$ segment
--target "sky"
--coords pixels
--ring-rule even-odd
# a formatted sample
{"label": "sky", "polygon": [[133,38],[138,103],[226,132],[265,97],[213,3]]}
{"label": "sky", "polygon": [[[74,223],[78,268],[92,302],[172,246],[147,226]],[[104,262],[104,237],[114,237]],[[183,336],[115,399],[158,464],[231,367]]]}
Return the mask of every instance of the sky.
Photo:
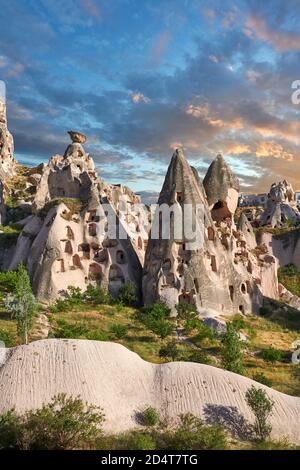
{"label": "sky", "polygon": [[62,154],[69,142],[67,131],[71,129],[84,132],[88,138],[84,148],[94,156],[99,175],[108,182],[125,184],[148,199],[159,192],[173,151],[177,147],[183,147],[189,162],[195,166],[202,178],[216,153],[222,153],[239,178],[242,192],[266,192],[272,182],[287,178],[296,189],[300,189],[300,133],[299,106],[292,103],[292,82],[300,79],[300,0],[294,0],[202,0],[0,0],[0,78],[6,82],[8,124],[15,140],[15,155],[22,163],[37,164],[55,154]]}

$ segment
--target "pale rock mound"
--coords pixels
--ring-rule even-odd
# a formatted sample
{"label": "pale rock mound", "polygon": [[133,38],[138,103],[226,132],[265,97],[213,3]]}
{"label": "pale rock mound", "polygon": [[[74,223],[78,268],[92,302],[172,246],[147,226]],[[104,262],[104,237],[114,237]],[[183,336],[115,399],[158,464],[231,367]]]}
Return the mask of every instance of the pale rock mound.
{"label": "pale rock mound", "polygon": [[14,145],[13,138],[7,127],[6,108],[6,104],[0,99],[0,179],[4,180],[14,174],[16,162],[14,158]]}
{"label": "pale rock mound", "polygon": [[270,422],[273,428],[272,437],[277,438],[287,437],[293,442],[300,444],[299,424],[300,414],[300,398],[292,397],[275,391],[242,376],[210,366],[195,363],[179,362],[157,365],[146,362],[137,355],[118,344],[107,342],[51,339],[39,341],[7,350],[6,357],[1,353],[2,363],[0,370],[0,391],[1,395],[0,412],[4,412],[14,407],[19,412],[40,407],[44,403],[49,402],[54,395],[63,392],[73,396],[80,395],[83,400],[102,407],[106,415],[105,430],[115,433],[137,427],[136,414],[149,405],[158,409],[163,417],[172,422],[181,413],[190,412],[203,418],[207,422],[223,423],[236,437],[247,437],[249,423],[253,423],[253,416],[245,400],[245,392],[253,385],[264,389],[275,404]]}
{"label": "pale rock mound", "polygon": [[290,220],[295,223],[300,222],[300,213],[297,207],[292,186],[285,180],[277,184],[273,183],[270,189],[265,209],[259,220],[259,224],[262,226],[268,225],[273,228],[280,227]]}

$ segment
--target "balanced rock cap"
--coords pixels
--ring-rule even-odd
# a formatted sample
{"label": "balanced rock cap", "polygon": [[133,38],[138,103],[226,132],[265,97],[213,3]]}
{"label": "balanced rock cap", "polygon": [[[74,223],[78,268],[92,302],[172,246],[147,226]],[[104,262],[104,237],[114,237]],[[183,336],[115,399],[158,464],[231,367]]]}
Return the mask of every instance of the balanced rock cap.
{"label": "balanced rock cap", "polygon": [[73,143],[80,143],[82,144],[86,142],[87,138],[83,133],[76,131],[71,131],[73,130],[69,131],[68,130],[68,135],[69,133],[71,139]]}

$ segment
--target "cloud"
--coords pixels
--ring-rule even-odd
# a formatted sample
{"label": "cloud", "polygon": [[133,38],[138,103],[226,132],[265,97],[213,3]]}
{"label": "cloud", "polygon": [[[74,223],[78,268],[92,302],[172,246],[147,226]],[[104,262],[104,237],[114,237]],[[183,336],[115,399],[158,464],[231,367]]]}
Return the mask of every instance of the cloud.
{"label": "cloud", "polygon": [[134,103],[138,103],[143,102],[147,104],[148,103],[151,101],[150,98],[149,98],[140,92],[130,92],[129,95],[130,95],[133,102]]}
{"label": "cloud", "polygon": [[149,63],[152,64],[157,64],[160,62],[167,51],[172,37],[170,31],[166,30],[161,32],[154,38],[154,40],[150,52]]}
{"label": "cloud", "polygon": [[97,21],[101,21],[102,17],[101,13],[99,8],[93,0],[81,0],[81,3],[85,9],[88,14],[94,17]]}
{"label": "cloud", "polygon": [[278,159],[287,160],[285,161],[292,162],[294,159],[294,154],[284,149],[282,145],[277,142],[273,141],[269,141],[267,142],[263,142],[259,143],[256,149],[255,153],[258,158],[270,157]]}
{"label": "cloud", "polygon": [[277,50],[281,52],[294,50],[295,51],[300,51],[300,35],[293,32],[278,30],[280,29],[272,29],[267,23],[264,18],[254,15],[250,15],[247,19],[246,23],[245,34],[249,37],[253,37],[253,33],[259,38],[266,42],[270,44]]}

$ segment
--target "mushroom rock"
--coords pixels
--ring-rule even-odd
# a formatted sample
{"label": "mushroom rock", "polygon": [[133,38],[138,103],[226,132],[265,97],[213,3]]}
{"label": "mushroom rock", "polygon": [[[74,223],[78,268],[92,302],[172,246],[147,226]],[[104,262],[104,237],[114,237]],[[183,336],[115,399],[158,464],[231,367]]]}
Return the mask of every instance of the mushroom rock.
{"label": "mushroom rock", "polygon": [[212,217],[216,222],[221,222],[221,221],[232,217],[236,210],[238,202],[239,186],[238,180],[230,168],[221,154],[218,154],[209,167],[204,179],[203,184],[211,211]]}
{"label": "mushroom rock", "polygon": [[[154,235],[153,226],[150,233],[145,259],[143,279],[143,292],[145,304],[150,304],[159,299],[164,300],[171,307],[173,314],[176,314],[175,304],[182,302],[194,304],[199,312],[204,308],[209,308],[225,314],[232,314],[237,312],[246,313],[253,311],[257,311],[261,302],[261,295],[245,265],[235,260],[235,254],[230,247],[234,244],[232,232],[228,234],[229,239],[227,249],[222,243],[216,226],[210,214],[210,209],[201,180],[190,166],[181,150],[176,150],[172,157],[159,198],[158,204],[166,208],[172,206],[174,215],[168,220],[161,220],[171,227],[169,237],[164,237],[161,223],[158,236]],[[196,208],[201,207],[203,216],[199,226],[200,236],[197,243],[184,233],[174,233],[174,222],[186,208],[189,203],[192,213],[191,221],[197,220]]]}

